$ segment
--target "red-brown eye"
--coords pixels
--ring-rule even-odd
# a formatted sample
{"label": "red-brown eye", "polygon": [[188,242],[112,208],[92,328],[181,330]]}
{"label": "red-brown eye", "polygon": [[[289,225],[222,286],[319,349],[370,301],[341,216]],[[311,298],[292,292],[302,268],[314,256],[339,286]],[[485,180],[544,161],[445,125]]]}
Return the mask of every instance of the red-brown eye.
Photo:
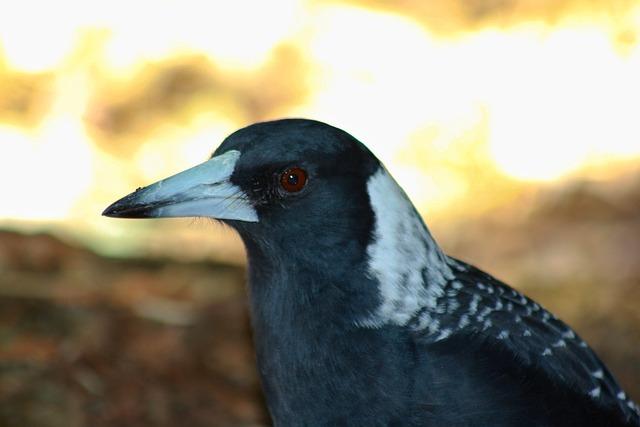
{"label": "red-brown eye", "polygon": [[286,170],[280,175],[280,184],[283,189],[288,192],[298,192],[302,190],[306,184],[307,180],[307,173],[302,169],[298,167],[294,167]]}

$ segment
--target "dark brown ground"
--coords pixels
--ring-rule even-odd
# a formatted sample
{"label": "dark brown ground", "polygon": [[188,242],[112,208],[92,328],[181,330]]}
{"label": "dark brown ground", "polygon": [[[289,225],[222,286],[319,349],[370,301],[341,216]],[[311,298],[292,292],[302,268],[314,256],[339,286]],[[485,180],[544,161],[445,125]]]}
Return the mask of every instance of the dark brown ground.
{"label": "dark brown ground", "polygon": [[[240,267],[211,263],[182,263],[170,260],[108,259],[46,235],[24,235],[8,231],[0,232],[0,427],[253,426],[269,424],[256,378],[244,297],[244,272]],[[636,175],[613,184],[580,183],[561,191],[520,201],[512,210],[498,211],[469,222],[433,229],[448,252],[476,264],[528,293],[569,323],[592,344],[632,396],[640,398],[640,208],[640,185]],[[513,214],[527,204],[537,207],[524,215]]]}
{"label": "dark brown ground", "polygon": [[182,264],[166,260],[118,260],[102,258],[85,250],[69,246],[47,235],[27,236],[6,232],[0,233],[0,427],[91,426],[247,426],[268,424],[258,387],[250,342],[241,268],[209,263]]}

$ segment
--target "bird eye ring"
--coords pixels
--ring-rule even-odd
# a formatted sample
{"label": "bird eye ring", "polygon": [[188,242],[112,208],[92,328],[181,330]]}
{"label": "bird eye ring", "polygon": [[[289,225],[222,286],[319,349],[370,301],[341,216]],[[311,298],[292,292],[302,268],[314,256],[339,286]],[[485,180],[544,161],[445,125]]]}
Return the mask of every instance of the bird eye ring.
{"label": "bird eye ring", "polygon": [[306,171],[298,167],[292,167],[284,171],[280,176],[280,184],[283,189],[287,192],[292,193],[298,192],[302,190],[306,184],[308,179]]}

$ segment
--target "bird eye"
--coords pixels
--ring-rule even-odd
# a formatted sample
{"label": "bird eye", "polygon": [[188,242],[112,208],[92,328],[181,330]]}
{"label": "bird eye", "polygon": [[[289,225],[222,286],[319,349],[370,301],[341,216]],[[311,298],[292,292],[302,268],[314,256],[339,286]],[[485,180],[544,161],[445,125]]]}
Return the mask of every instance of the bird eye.
{"label": "bird eye", "polygon": [[286,191],[291,193],[298,192],[302,190],[306,184],[307,180],[307,173],[302,169],[298,167],[294,167],[286,170],[280,175],[280,184],[282,188]]}

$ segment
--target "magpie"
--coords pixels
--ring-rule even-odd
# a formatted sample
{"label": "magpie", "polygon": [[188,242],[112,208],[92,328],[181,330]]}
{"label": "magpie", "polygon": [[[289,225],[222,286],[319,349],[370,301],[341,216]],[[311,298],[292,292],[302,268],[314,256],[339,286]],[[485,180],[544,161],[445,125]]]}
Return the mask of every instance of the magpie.
{"label": "magpie", "polygon": [[640,426],[639,411],[592,349],[570,327],[532,300],[483,271],[443,253],[407,196],[381,163],[364,145],[345,131],[317,121],[302,119],[287,119],[254,124],[229,135],[206,162],[131,193],[108,207],[103,215],[120,218],[205,217],[216,218],[239,232],[247,252],[251,321],[260,377],[271,416],[275,426]]}

